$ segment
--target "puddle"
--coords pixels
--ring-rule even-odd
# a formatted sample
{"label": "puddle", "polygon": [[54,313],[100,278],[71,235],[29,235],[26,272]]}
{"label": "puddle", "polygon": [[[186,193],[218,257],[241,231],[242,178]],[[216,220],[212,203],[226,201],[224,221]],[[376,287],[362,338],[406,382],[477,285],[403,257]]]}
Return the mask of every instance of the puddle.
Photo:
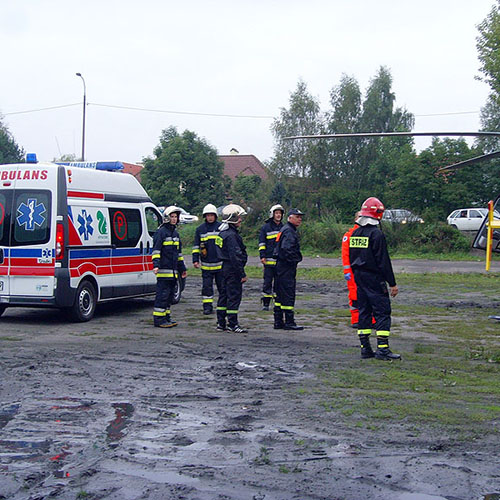
{"label": "puddle", "polygon": [[4,407],[0,409],[0,429],[1,429],[7,425],[9,421],[13,419],[19,411],[20,405],[21,404],[17,403],[9,406]]}
{"label": "puddle", "polygon": [[116,416],[114,420],[112,420],[106,429],[107,437],[108,441],[115,441],[119,440],[124,437],[125,434],[123,432],[126,427],[127,426],[134,411],[134,406],[129,403],[115,403],[111,405],[115,408],[115,414]]}
{"label": "puddle", "polygon": [[486,494],[483,499],[484,500],[500,500],[500,493],[489,493],[491,494]]}

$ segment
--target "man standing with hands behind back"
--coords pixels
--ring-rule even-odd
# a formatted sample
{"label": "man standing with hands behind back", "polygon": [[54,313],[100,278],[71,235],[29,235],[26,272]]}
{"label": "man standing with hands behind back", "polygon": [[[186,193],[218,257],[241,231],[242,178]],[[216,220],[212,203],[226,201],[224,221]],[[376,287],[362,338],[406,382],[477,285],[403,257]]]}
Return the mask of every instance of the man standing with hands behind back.
{"label": "man standing with hands behind back", "polygon": [[303,327],[297,325],[294,319],[294,308],[296,292],[296,274],[297,264],[302,261],[302,255],[300,251],[300,244],[297,229],[301,224],[304,213],[296,208],[289,210],[288,221],[283,227],[277,237],[277,243],[274,252],[274,256],[277,260],[276,269],[276,298],[274,310],[274,329],[297,330],[302,330]]}

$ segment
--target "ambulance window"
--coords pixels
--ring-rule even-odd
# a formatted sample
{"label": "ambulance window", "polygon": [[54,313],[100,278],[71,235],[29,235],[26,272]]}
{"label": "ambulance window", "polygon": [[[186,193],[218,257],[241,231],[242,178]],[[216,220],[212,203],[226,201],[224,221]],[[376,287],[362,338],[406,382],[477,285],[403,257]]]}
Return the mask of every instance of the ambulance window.
{"label": "ambulance window", "polygon": [[160,215],[157,211],[150,207],[146,207],[145,211],[147,228],[150,236],[154,236],[155,233],[160,225],[162,220]]}
{"label": "ambulance window", "polygon": [[44,190],[16,190],[14,196],[12,220],[14,230],[11,242],[12,247],[13,246],[43,244],[49,242],[50,236],[51,192]]}
{"label": "ambulance window", "polygon": [[118,247],[135,247],[141,238],[142,233],[141,214],[139,210],[131,209],[121,209],[109,208],[112,229],[111,233],[112,237],[112,244]]}

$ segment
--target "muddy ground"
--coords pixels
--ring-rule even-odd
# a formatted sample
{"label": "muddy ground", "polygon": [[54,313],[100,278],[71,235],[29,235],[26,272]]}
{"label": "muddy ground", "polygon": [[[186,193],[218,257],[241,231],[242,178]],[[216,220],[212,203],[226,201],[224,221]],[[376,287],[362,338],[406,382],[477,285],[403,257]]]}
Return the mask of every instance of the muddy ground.
{"label": "muddy ground", "polygon": [[[389,430],[381,433],[366,427],[353,427],[340,412],[326,411],[314,392],[299,390],[315,379],[317,367],[326,362],[343,369],[361,364],[355,332],[349,328],[347,315],[332,325],[314,310],[345,311],[346,289],[342,282],[299,282],[298,317],[308,328],[298,333],[272,330],[272,314],[260,311],[258,300],[260,280],[252,279],[246,286],[240,322],[251,331],[238,335],[215,331],[215,318],[200,315],[199,278],[189,278],[182,302],[172,309],[180,325],[174,329],[164,330],[152,328],[152,301],[143,299],[101,306],[91,323],[69,324],[57,310],[8,309],[0,321],[0,499],[187,499],[264,500],[279,499],[388,499],[409,500],[499,498],[491,495],[500,492],[499,439],[489,436],[467,443],[432,429],[416,434],[398,420],[390,423]],[[441,299],[406,287],[405,303],[436,305]],[[411,331],[395,340],[399,353],[411,352],[419,332]],[[457,297],[455,306],[471,307],[471,298]],[[488,298],[496,308],[499,302]]]}

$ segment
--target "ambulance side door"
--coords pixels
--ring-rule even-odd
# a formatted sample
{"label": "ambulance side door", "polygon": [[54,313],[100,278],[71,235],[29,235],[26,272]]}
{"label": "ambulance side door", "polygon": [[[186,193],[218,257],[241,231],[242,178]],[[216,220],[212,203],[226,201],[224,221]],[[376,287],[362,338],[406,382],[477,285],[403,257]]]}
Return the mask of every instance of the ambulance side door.
{"label": "ambulance side door", "polygon": [[146,293],[154,293],[156,288],[156,277],[152,270],[153,268],[152,258],[153,237],[158,228],[162,223],[162,216],[156,207],[151,204],[146,204],[143,209],[143,215],[145,223],[144,240],[144,251],[143,255],[144,263],[144,267],[146,275]]}

